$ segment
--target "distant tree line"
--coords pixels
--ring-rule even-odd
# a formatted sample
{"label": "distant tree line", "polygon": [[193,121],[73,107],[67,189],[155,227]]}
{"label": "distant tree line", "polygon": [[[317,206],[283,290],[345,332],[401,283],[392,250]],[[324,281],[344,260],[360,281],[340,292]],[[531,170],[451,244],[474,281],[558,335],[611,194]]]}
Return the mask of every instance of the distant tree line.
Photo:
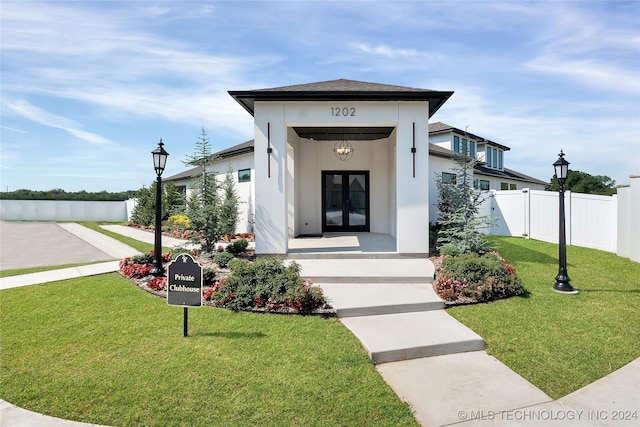
{"label": "distant tree line", "polygon": [[37,191],[25,189],[20,189],[9,192],[0,192],[0,199],[17,200],[64,200],[87,201],[124,201],[136,197],[138,190],[132,190],[121,192],[109,192],[105,191],[97,192],[88,192],[83,190],[76,192],[67,192],[62,189],[54,189],[46,191]]}
{"label": "distant tree line", "polygon": [[[569,170],[564,184],[565,190],[579,193],[601,195],[607,195],[609,196],[617,193],[616,181],[607,176],[601,176],[599,175],[593,176],[587,173],[579,171]],[[547,191],[559,191],[559,184],[554,174],[546,188]]]}

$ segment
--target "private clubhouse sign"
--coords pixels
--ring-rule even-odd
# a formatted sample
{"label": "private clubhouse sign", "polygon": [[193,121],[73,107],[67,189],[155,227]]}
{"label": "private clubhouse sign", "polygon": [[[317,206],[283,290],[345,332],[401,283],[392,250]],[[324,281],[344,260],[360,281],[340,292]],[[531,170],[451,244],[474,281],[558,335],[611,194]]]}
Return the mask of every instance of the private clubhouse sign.
{"label": "private clubhouse sign", "polygon": [[168,283],[167,294],[168,304],[186,307],[198,307],[202,306],[202,292],[203,288],[202,267],[195,261],[191,255],[185,253],[178,256],[168,267]]}

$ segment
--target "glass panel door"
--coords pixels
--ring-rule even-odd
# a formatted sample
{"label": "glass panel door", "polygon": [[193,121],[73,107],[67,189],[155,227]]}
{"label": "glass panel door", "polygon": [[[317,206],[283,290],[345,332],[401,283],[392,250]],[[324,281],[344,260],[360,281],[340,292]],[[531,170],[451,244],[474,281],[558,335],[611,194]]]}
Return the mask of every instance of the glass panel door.
{"label": "glass panel door", "polygon": [[325,177],[325,210],[324,208],[325,225],[330,227],[334,226],[339,227],[343,227],[343,203],[342,174],[326,174]]}
{"label": "glass panel door", "polygon": [[350,172],[340,171],[334,172],[325,171],[323,175],[323,231],[369,231],[369,171],[356,171]]}

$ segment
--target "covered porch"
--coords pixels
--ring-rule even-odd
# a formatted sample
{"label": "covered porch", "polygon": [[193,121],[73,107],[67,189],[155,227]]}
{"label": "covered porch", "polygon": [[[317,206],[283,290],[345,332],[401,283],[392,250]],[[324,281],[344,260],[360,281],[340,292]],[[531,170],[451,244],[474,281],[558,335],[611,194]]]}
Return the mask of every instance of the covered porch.
{"label": "covered porch", "polygon": [[395,258],[399,256],[396,249],[396,238],[389,234],[371,233],[364,232],[360,233],[338,233],[330,232],[312,236],[306,236],[289,239],[288,244],[289,251],[287,256],[294,259],[315,258]]}

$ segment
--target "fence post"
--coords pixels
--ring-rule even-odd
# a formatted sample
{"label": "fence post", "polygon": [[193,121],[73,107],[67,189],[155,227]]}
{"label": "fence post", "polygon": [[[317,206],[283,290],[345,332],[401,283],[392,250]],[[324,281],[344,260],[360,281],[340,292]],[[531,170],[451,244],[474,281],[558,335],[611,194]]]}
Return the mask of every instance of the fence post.
{"label": "fence post", "polygon": [[566,238],[566,245],[572,245],[572,192],[569,190],[565,192],[565,221],[566,225],[565,225],[567,233]]}
{"label": "fence post", "polygon": [[524,223],[523,226],[525,237],[526,239],[530,239],[530,225],[531,217],[530,206],[530,202],[531,192],[529,188],[522,189],[524,208],[524,215],[523,219]]}

